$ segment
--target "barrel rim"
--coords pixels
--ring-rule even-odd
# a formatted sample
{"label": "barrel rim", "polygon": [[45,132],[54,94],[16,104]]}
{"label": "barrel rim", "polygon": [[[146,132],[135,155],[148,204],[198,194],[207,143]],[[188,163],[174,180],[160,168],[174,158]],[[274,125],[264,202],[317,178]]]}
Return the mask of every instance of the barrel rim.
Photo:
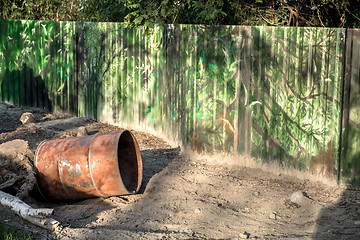
{"label": "barrel rim", "polygon": [[[37,165],[37,158],[39,149],[41,148],[43,144],[47,142],[48,141],[44,140],[41,142],[40,143],[36,149],[35,153],[34,162],[35,172],[36,176],[35,174],[36,180],[39,173]],[[40,188],[38,180],[36,182],[36,188],[40,194],[43,199],[47,201],[49,200],[43,193]]]}
{"label": "barrel rim", "polygon": [[40,143],[36,149],[35,154],[34,163],[34,165],[36,168],[37,171],[37,158],[38,152],[42,145],[46,142],[48,141],[44,140],[41,142]]}
{"label": "barrel rim", "polygon": [[[126,129],[122,131],[121,131],[118,139],[118,143],[117,144],[119,145],[120,138],[123,133],[126,132],[130,135],[134,145],[135,149],[137,165],[138,170],[137,173],[137,186],[135,190],[133,191],[129,191],[129,189],[124,185],[126,189],[129,194],[134,194],[138,193],[141,187],[142,183],[143,171],[143,167],[141,153],[140,148],[134,134],[130,131]],[[122,180],[120,169],[120,165],[119,167],[119,169],[121,180]],[[119,165],[119,160],[118,163]]]}

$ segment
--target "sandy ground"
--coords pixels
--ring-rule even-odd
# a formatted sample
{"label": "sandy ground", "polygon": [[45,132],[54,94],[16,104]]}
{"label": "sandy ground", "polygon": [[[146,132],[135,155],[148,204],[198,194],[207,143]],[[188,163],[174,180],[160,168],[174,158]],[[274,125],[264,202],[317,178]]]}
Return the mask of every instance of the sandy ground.
{"label": "sandy ground", "polygon": [[[205,156],[182,151],[179,147],[149,133],[131,129],[139,143],[143,162],[143,181],[139,195],[117,196],[104,199],[96,198],[73,202],[45,202],[39,199],[35,192],[24,200],[33,207],[50,207],[56,209],[53,218],[61,222],[62,228],[52,232],[37,227],[23,220],[4,207],[0,205],[0,217],[6,224],[17,227],[35,239],[360,239],[360,192],[346,189],[332,181],[291,170],[285,170],[269,165],[262,165],[257,161],[246,156],[230,157],[222,155]],[[28,142],[30,148],[33,152],[41,141],[75,136],[79,126],[86,126],[90,134],[98,132],[112,132],[124,130],[122,128],[58,113],[53,114],[37,109],[14,106],[7,104],[0,104],[0,144],[17,139],[22,139]],[[32,112],[38,123],[28,126],[22,126],[19,119],[23,112]],[[297,191],[304,192],[306,196],[302,195],[295,199],[290,197]]]}

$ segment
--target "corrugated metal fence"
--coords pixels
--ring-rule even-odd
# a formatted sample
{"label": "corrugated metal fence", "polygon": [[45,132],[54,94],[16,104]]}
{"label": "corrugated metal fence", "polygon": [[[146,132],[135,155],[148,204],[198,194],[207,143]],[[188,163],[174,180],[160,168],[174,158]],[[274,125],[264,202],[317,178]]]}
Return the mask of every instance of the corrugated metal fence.
{"label": "corrugated metal fence", "polygon": [[113,123],[150,127],[163,132],[200,152],[250,153],[267,161],[278,161],[285,166],[291,166],[345,179],[349,183],[360,186],[360,142],[359,89],[359,30],[352,29],[226,26],[176,25],[157,26],[150,35],[144,35],[143,28],[127,29],[120,23],[47,22],[8,20],[0,20],[0,100],[18,104],[49,108],[53,110],[63,110]]}

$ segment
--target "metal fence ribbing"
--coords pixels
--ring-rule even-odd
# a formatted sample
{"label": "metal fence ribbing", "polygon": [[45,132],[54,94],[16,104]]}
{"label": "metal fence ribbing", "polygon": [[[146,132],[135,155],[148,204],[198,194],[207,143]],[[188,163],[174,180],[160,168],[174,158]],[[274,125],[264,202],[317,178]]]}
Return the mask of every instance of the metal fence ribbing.
{"label": "metal fence ribbing", "polygon": [[360,165],[357,160],[360,152],[357,142],[360,137],[358,122],[359,65],[358,60],[359,30],[354,29],[348,30],[346,35],[345,29],[319,28],[177,25],[156,26],[152,34],[144,35],[143,28],[127,29],[120,23],[45,22],[10,20],[0,20],[0,82],[0,100],[20,104],[65,111],[113,123],[152,128],[163,132],[198,151],[240,153],[245,152],[268,161],[279,161],[286,166],[294,166],[301,169],[311,169],[340,177],[354,184],[360,185]]}

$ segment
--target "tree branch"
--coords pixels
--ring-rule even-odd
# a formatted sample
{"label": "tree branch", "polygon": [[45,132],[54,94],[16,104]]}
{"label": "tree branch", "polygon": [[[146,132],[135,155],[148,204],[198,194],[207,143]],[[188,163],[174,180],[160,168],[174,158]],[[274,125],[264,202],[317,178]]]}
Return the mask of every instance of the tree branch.
{"label": "tree branch", "polygon": [[[285,119],[289,121],[293,124],[302,132],[307,135],[309,135],[300,125],[292,120],[282,108],[272,97],[267,94],[268,96],[272,101],[276,108],[277,107],[279,109]],[[266,107],[272,112],[270,107],[264,99],[256,99],[259,101],[263,103],[265,107]]]}
{"label": "tree branch", "polygon": [[276,146],[281,149],[285,156],[295,164],[297,164],[297,162],[300,156],[301,152],[300,150],[295,158],[294,156],[293,156],[287,153],[283,148],[280,143],[280,142],[275,139],[268,136],[262,129],[258,124],[256,121],[252,121],[253,126],[257,132],[258,132],[261,137],[262,135],[263,140],[266,140],[270,142],[271,144]]}
{"label": "tree branch", "polygon": [[54,230],[61,226],[60,222],[49,217],[54,214],[54,209],[43,208],[35,209],[25,203],[18,198],[4,192],[0,191],[0,203],[5,206],[10,208],[14,212],[21,217],[30,222],[36,225],[50,230]]}
{"label": "tree branch", "polygon": [[291,15],[292,13],[295,17],[297,21],[296,22],[296,26],[298,26],[298,21],[299,19],[303,21],[309,25],[310,27],[311,25],[307,20],[299,14],[299,11],[294,11],[293,9],[286,1],[282,0],[278,0],[280,3],[284,5],[284,7],[286,7],[289,11]]}
{"label": "tree branch", "polygon": [[285,121],[286,130],[291,138],[297,143],[299,149],[300,149],[299,151],[306,153],[307,153],[307,152],[304,147],[302,147],[298,139],[295,138],[292,134],[289,128],[288,129],[288,124],[286,118]]}

